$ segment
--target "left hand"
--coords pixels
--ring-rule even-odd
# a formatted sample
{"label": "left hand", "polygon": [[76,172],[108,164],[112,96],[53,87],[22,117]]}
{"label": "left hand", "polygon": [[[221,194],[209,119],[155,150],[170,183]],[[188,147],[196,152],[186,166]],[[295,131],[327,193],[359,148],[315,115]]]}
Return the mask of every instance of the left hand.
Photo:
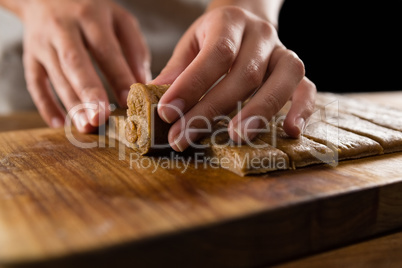
{"label": "left hand", "polygon": [[[305,120],[313,113],[316,89],[313,83],[305,77],[304,65],[295,53],[289,50],[280,42],[276,29],[272,24],[248,11],[237,7],[230,6],[217,8],[203,15],[192,25],[179,42],[169,62],[162,72],[152,83],[157,84],[173,84],[159,102],[158,113],[163,120],[170,123],[175,122],[169,132],[169,141],[173,149],[181,152],[202,135],[194,132],[187,138],[181,134],[189,128],[205,129],[207,125],[206,119],[212,122],[215,117],[228,114],[234,110],[239,101],[245,101],[259,88],[258,92],[232,120],[229,125],[229,134],[234,141],[239,142],[253,138],[256,134],[250,133],[248,129],[257,129],[263,127],[262,120],[256,117],[271,119],[291,97],[293,104],[284,123],[285,130],[291,137],[297,137],[302,131]],[[225,74],[227,74],[220,82],[201,99],[204,94]],[[180,114],[179,110],[185,115],[178,121]],[[195,116],[205,120],[192,120]],[[167,103],[178,109],[168,108]],[[191,124],[186,124],[191,120]]]}

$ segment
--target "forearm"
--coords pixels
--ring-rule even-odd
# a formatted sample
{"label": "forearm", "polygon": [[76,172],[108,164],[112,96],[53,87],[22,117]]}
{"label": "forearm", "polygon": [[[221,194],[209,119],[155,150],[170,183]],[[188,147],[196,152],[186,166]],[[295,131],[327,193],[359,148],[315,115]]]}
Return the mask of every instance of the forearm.
{"label": "forearm", "polygon": [[277,28],[278,23],[279,13],[282,6],[284,0],[212,0],[208,6],[207,11],[220,7],[225,6],[237,6],[245,9],[270,22]]}

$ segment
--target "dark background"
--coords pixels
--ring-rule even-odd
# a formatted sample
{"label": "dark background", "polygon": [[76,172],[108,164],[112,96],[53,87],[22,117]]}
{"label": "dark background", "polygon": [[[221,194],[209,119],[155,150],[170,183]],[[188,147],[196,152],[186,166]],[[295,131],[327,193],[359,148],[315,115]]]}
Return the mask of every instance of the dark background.
{"label": "dark background", "polygon": [[390,1],[327,1],[286,0],[282,9],[279,21],[279,37],[286,47],[296,52],[305,64],[307,77],[315,83],[319,91],[344,92],[375,91],[381,91],[402,90],[402,11],[400,7],[402,1],[398,0]]}

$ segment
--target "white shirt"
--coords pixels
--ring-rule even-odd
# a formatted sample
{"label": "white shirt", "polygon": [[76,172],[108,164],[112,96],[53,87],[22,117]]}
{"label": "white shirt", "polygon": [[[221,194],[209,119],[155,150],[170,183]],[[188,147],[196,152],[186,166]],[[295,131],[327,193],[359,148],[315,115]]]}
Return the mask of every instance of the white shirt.
{"label": "white shirt", "polygon": [[[134,0],[115,0],[132,13],[138,20],[151,52],[152,58],[152,72],[154,76],[158,74],[165,65],[170,57],[175,46],[182,35],[195,19],[199,17],[205,10],[208,0],[148,0],[144,1]],[[21,110],[33,109],[34,105],[28,92],[27,92],[23,73],[22,56],[22,43],[23,27],[19,19],[9,12],[0,7],[0,114]]]}

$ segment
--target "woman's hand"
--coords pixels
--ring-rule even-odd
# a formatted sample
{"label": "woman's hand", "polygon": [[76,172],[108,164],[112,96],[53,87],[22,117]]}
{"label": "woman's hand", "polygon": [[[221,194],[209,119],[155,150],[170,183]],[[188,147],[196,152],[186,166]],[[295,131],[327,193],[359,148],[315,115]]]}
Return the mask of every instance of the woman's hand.
{"label": "woman's hand", "polygon": [[94,68],[92,57],[107,78],[113,90],[120,105],[125,107],[128,92],[130,85],[135,82],[145,82],[151,80],[150,69],[150,56],[136,20],[122,8],[110,0],[26,0],[21,2],[19,14],[25,26],[24,45],[24,59],[25,73],[28,89],[41,115],[48,124],[54,127],[60,126],[64,123],[65,111],[59,103],[49,84],[51,82],[56,93],[67,111],[80,104],[88,103],[95,104],[90,108],[79,110],[72,119],[80,132],[90,132],[97,126],[104,123],[109,114],[109,102],[103,85]]}
{"label": "woman's hand", "polygon": [[[208,123],[213,121],[215,117],[228,114],[235,109],[239,101],[245,101],[258,89],[252,98],[232,120],[229,125],[229,134],[233,140],[239,142],[252,139],[257,133],[250,130],[264,127],[264,117],[268,122],[291,97],[292,106],[284,123],[285,130],[291,137],[297,137],[301,133],[306,119],[311,115],[314,105],[316,89],[313,83],[305,77],[304,65],[295,53],[289,50],[280,42],[275,27],[269,22],[242,8],[230,6],[215,8],[198,19],[188,30],[178,44],[172,57],[163,71],[153,82],[157,84],[172,83],[172,85],[161,99],[158,111],[161,118],[168,122],[175,122],[169,132],[169,142],[176,151],[183,151],[192,142],[198,139],[201,133],[190,129],[205,129]],[[206,93],[223,75],[226,75],[214,88]],[[179,122],[180,112],[184,115]],[[205,119],[197,120],[192,120],[196,117]]]}

